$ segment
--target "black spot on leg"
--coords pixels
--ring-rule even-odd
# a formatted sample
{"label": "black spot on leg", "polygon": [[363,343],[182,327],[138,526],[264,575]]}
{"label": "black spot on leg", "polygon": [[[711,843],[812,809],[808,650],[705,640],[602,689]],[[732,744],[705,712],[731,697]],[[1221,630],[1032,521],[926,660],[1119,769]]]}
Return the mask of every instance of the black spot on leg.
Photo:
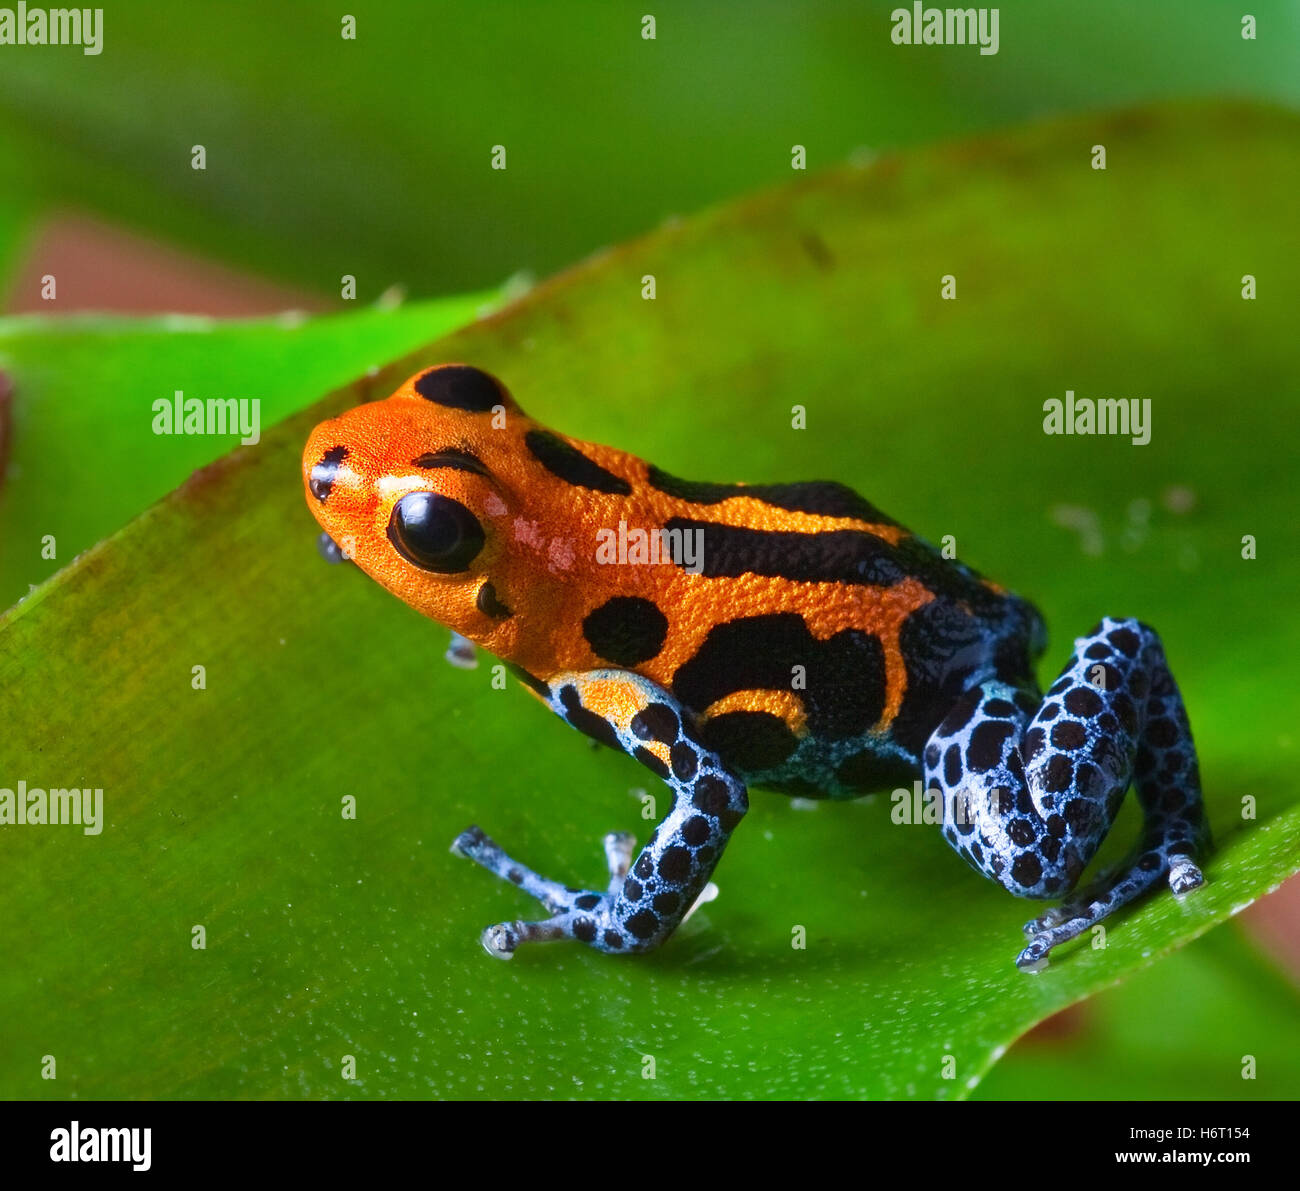
{"label": "black spot on leg", "polygon": [[584,943],[590,943],[594,941],[596,934],[596,927],[593,921],[587,918],[577,918],[572,925],[573,936]]}
{"label": "black spot on leg", "polygon": [[1107,635],[1107,640],[1117,649],[1126,656],[1130,658],[1135,657],[1140,645],[1140,640],[1137,634],[1126,628],[1120,628],[1112,631]]}
{"label": "black spot on leg", "polygon": [[1044,777],[1044,788],[1048,791],[1055,793],[1063,792],[1068,789],[1073,778],[1073,763],[1069,758],[1058,753],[1052,757],[1048,763]]}
{"label": "black spot on leg", "polygon": [[1066,710],[1075,716],[1082,718],[1090,718],[1099,714],[1104,706],[1100,697],[1094,690],[1087,686],[1077,686],[1065,696],[1064,703]]}
{"label": "black spot on leg", "polygon": [[665,850],[659,860],[658,871],[661,878],[670,884],[681,885],[690,875],[692,859],[689,850],[680,846],[674,846]]}
{"label": "black spot on leg", "polygon": [[653,936],[658,929],[661,921],[652,911],[643,909],[626,920],[624,925],[629,933],[639,940],[646,940]]}
{"label": "black spot on leg", "polygon": [[575,899],[575,906],[580,909],[589,911],[595,908],[600,902],[600,896],[593,894],[586,894]]}
{"label": "black spot on leg", "polygon": [[662,779],[666,779],[669,774],[668,765],[654,753],[644,746],[640,746],[635,749],[633,756],[644,765]]}
{"label": "black spot on leg", "polygon": [[697,771],[698,765],[698,758],[696,752],[690,745],[680,742],[672,746],[670,756],[673,775],[681,781],[689,781],[693,779]]}
{"label": "black spot on leg", "polygon": [[1013,727],[1010,723],[986,721],[979,723],[972,734],[967,753],[967,759],[970,766],[975,772],[984,772],[991,769],[1001,761],[1004,745],[1013,732]]}
{"label": "black spot on leg", "polygon": [[639,739],[670,743],[676,740],[679,730],[679,720],[674,711],[664,703],[651,702],[631,719],[631,730]]}
{"label": "black spot on leg", "polygon": [[697,847],[706,842],[712,832],[708,820],[698,815],[691,818],[684,826],[682,830],[682,837],[687,844],[692,847]]}
{"label": "black spot on leg", "polygon": [[655,912],[663,917],[671,916],[677,911],[681,903],[681,896],[675,891],[666,891],[655,896],[652,903]]}
{"label": "black spot on leg", "polygon": [[1037,884],[1041,878],[1042,874],[1041,862],[1033,852],[1022,852],[1013,863],[1011,872],[1013,877],[1022,887],[1029,888]]}
{"label": "black spot on leg", "polygon": [[705,813],[717,817],[727,808],[730,801],[730,794],[726,783],[715,776],[706,774],[696,781],[692,800],[694,806]]}
{"label": "black spot on leg", "polygon": [[1014,843],[1021,847],[1026,847],[1032,844],[1037,836],[1032,823],[1026,819],[1014,819],[1008,827],[1008,835]]}
{"label": "black spot on leg", "polygon": [[622,948],[624,944],[623,936],[613,929],[604,931],[603,940],[607,947],[617,950]]}
{"label": "black spot on leg", "polygon": [[662,649],[668,630],[668,622],[662,611],[650,600],[639,597],[618,596],[610,599],[588,614],[583,621],[583,634],[594,653],[616,665],[630,667],[654,658]]}
{"label": "black spot on leg", "polygon": [[1051,740],[1054,747],[1066,751],[1073,751],[1083,746],[1087,739],[1085,731],[1082,725],[1069,721],[1062,721],[1054,726],[1051,733]]}
{"label": "black spot on leg", "polygon": [[568,683],[560,692],[560,700],[565,710],[565,717],[572,726],[592,738],[622,752],[622,746],[615,729],[609,722],[584,707],[576,687]]}

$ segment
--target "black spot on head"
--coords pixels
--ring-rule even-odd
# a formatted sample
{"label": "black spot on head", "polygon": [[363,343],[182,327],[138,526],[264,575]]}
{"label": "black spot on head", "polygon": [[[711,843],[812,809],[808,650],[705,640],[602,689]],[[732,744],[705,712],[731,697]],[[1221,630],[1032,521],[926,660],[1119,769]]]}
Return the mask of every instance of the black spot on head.
{"label": "black spot on head", "polygon": [[506,619],[512,615],[512,610],[500,600],[491,581],[487,581],[479,588],[476,599],[476,606],[479,611],[494,619]]}
{"label": "black spot on head", "polygon": [[639,878],[644,881],[648,880],[653,876],[654,870],[654,865],[653,860],[648,851],[643,851],[633,868],[633,873]]}
{"label": "black spot on head", "polygon": [[447,365],[430,369],[415,381],[414,388],[419,395],[441,406],[473,412],[488,412],[498,405],[510,406],[511,402],[498,381],[486,372],[470,366],[460,365]]}
{"label": "black spot on head", "polygon": [[620,666],[631,667],[655,657],[662,649],[668,630],[668,619],[652,601],[641,597],[615,596],[590,612],[583,621],[583,632],[589,646],[599,657]]}
{"label": "black spot on head", "polygon": [[345,446],[334,446],[324,453],[320,461],[312,467],[309,480],[309,487],[312,494],[320,503],[324,503],[328,497],[337,478],[339,464],[349,455]]}
{"label": "black spot on head", "polygon": [[425,469],[444,468],[463,471],[488,477],[490,473],[486,465],[470,451],[459,448],[449,447],[436,452],[425,452],[412,461],[412,465]]}
{"label": "black spot on head", "polygon": [[1064,698],[1064,705],[1067,711],[1076,716],[1083,718],[1090,718],[1099,714],[1103,708],[1103,701],[1093,688],[1087,685],[1074,687]]}
{"label": "black spot on head", "polygon": [[572,485],[610,494],[631,495],[631,486],[623,479],[614,475],[589,458],[568,442],[550,431],[532,428],[525,436],[525,445],[532,455],[552,474]]}
{"label": "black spot on head", "polygon": [[640,882],[630,877],[625,879],[622,891],[623,895],[629,900],[633,902],[639,901],[642,896],[644,891]]}

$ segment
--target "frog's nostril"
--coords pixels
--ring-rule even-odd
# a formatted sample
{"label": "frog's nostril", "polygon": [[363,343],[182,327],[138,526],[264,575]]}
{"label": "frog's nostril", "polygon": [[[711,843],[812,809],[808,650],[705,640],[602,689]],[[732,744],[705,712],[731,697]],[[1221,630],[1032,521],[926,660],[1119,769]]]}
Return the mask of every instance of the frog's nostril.
{"label": "frog's nostril", "polygon": [[324,503],[329,495],[335,481],[338,477],[339,466],[348,453],[347,448],[342,446],[335,446],[326,451],[319,462],[312,466],[310,475],[309,486],[311,493],[319,502]]}

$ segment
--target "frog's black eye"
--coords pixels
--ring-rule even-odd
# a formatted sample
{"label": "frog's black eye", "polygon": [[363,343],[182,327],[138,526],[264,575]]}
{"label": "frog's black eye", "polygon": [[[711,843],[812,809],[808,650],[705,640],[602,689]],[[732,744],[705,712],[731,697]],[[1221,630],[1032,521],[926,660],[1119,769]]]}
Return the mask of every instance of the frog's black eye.
{"label": "frog's black eye", "polygon": [[389,539],[404,558],[425,570],[445,574],[465,571],[484,545],[485,537],[479,522],[465,506],[450,498],[430,492],[414,492],[403,496],[394,507],[387,530]]}

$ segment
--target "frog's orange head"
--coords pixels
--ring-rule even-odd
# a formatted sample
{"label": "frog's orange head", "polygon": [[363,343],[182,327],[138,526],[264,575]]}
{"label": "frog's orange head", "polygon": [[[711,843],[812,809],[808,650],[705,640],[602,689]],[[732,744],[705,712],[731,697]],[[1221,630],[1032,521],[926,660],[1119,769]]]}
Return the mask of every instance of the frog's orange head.
{"label": "frog's orange head", "polygon": [[503,385],[479,369],[453,363],[414,375],[388,399],[361,405],[315,427],[305,447],[302,466],[309,507],[334,542],[369,575],[407,603],[465,635],[480,639],[503,610],[487,576],[497,550],[490,524],[506,510],[500,491],[483,458],[491,446],[492,420],[504,410],[523,417]]}

